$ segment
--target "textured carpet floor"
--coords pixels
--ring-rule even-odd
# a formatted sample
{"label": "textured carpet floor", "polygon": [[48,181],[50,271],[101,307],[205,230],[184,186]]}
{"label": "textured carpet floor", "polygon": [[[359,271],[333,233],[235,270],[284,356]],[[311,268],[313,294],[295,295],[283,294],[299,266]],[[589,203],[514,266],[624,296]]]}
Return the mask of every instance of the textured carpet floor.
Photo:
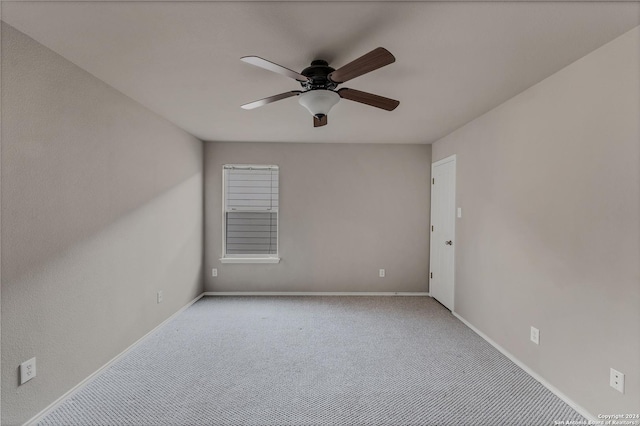
{"label": "textured carpet floor", "polygon": [[424,297],[211,297],[202,299],[145,340],[86,386],[66,400],[41,421],[41,425],[448,425],[552,425],[555,420],[584,420],[581,416],[483,340],[432,299]]}

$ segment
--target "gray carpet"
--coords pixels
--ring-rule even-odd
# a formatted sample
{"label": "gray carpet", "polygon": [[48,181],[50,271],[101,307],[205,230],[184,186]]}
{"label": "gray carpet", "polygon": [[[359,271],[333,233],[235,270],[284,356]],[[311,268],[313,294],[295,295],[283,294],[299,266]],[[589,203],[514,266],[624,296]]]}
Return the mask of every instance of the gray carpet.
{"label": "gray carpet", "polygon": [[432,425],[552,425],[555,420],[584,420],[581,416],[483,340],[432,299],[425,297],[209,297],[199,301],[144,341],[42,420],[41,425]]}

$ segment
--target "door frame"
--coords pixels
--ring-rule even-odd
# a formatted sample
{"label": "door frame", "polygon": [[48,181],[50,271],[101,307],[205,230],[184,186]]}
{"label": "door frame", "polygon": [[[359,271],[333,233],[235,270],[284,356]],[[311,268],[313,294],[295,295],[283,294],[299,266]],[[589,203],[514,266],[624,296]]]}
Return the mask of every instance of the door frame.
{"label": "door frame", "polygon": [[[455,272],[456,266],[456,247],[457,243],[456,238],[457,202],[457,190],[456,186],[457,170],[457,157],[455,153],[431,164],[430,216],[430,225],[433,226],[433,198],[434,186],[433,182],[434,176],[434,171],[435,167],[451,162],[453,162],[454,169],[452,187],[454,195],[454,211],[452,239],[453,243],[453,268],[452,275],[453,297],[451,304],[451,312],[454,313],[455,301],[455,290],[456,276]],[[429,266],[430,278],[431,276],[432,260],[434,245],[432,232],[430,232],[430,259]],[[429,293],[432,298],[431,277],[429,283]]]}

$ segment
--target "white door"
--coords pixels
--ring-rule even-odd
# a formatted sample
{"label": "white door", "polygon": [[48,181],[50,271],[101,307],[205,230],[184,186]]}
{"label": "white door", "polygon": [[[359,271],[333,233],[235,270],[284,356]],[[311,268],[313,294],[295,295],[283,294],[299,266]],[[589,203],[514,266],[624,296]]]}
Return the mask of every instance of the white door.
{"label": "white door", "polygon": [[431,207],[431,222],[432,228],[430,244],[430,294],[448,309],[454,310],[455,225],[455,193],[456,157],[454,155],[432,164]]}

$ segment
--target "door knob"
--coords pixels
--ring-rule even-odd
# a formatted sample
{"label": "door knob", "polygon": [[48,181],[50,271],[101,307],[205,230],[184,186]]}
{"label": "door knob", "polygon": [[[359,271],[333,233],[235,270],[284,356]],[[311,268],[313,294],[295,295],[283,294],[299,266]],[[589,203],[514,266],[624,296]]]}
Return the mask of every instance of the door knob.
{"label": "door knob", "polygon": [[452,240],[449,240],[444,243],[447,245],[452,245]]}

